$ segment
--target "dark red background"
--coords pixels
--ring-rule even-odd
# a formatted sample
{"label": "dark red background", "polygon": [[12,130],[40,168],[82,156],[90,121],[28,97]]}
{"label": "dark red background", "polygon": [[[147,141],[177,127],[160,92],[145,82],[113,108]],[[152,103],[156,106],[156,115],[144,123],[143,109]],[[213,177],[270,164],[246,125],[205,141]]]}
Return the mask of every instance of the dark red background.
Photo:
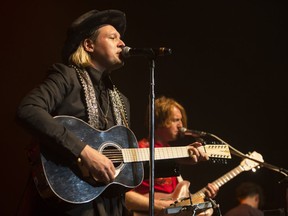
{"label": "dark red background", "polygon": [[[14,215],[19,204],[28,179],[29,167],[25,154],[25,148],[29,143],[30,137],[14,123],[15,110],[21,98],[44,77],[47,67],[53,63],[60,61],[60,53],[67,27],[74,18],[91,9],[119,9],[126,12],[128,23],[124,40],[129,47],[170,47],[174,54],[156,59],[155,78],[155,96],[162,94],[173,97],[185,106],[189,119],[189,128],[206,131],[215,134],[244,153],[256,151],[262,155],[265,162],[287,170],[287,130],[288,126],[287,109],[288,90],[287,79],[287,1],[266,0],[174,1],[92,1],[88,0],[80,1],[35,1],[29,0],[16,2],[9,1],[1,5],[1,36],[2,40],[1,61],[1,112],[4,119],[2,126],[1,159],[2,171],[2,200],[1,215]],[[138,139],[146,135],[143,124],[146,106],[149,100],[150,78],[147,59],[143,57],[136,57],[127,60],[124,68],[113,73],[114,80],[119,89],[130,98],[132,109],[132,128]],[[277,183],[285,176],[266,168],[261,168],[256,173],[244,172],[223,186],[216,199],[223,213],[235,205],[234,188],[241,182],[245,180],[255,181],[265,189],[266,200],[265,209],[285,208],[285,186]],[[234,156],[227,164],[215,164],[207,163],[189,167],[183,167],[183,176],[191,182],[191,193],[196,192],[209,182],[215,180],[239,165],[241,159]]]}

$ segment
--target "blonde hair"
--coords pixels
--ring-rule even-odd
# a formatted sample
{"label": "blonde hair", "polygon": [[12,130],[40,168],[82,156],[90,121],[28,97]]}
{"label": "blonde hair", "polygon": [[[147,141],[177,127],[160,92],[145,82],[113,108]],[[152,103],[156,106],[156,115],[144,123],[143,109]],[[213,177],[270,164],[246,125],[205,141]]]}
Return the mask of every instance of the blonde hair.
{"label": "blonde hair", "polygon": [[70,55],[68,60],[69,64],[73,64],[81,68],[81,67],[83,68],[91,65],[91,61],[92,62],[90,54],[84,49],[83,42],[85,39],[89,39],[93,41],[94,42],[96,41],[97,37],[99,34],[98,27],[97,29],[93,31],[89,37],[83,39],[79,45],[75,52],[74,52]]}

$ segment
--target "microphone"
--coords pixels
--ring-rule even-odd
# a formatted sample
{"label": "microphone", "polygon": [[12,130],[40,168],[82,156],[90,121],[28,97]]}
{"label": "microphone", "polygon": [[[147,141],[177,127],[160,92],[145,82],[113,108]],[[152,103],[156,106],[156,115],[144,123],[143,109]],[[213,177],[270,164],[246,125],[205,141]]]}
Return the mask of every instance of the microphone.
{"label": "microphone", "polygon": [[191,130],[184,127],[182,127],[181,129],[180,127],[180,132],[182,135],[193,136],[191,137],[196,137],[196,138],[204,136],[209,135],[209,133],[203,131]]}
{"label": "microphone", "polygon": [[140,56],[153,57],[164,56],[172,54],[172,50],[169,48],[162,47],[158,48],[133,48],[126,46],[122,48],[122,50],[121,55],[125,58],[127,58],[133,56]]}

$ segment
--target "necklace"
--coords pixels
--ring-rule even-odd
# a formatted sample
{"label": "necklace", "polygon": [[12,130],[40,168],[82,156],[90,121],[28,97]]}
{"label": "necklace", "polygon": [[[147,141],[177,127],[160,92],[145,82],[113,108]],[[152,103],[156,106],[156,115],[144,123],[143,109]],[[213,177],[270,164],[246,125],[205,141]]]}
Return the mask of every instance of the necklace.
{"label": "necklace", "polygon": [[107,107],[106,112],[105,114],[101,107],[98,101],[98,106],[101,113],[104,119],[105,125],[106,127],[108,123],[108,119],[107,119],[110,106],[110,100],[109,96],[108,91],[106,92],[107,96]]}

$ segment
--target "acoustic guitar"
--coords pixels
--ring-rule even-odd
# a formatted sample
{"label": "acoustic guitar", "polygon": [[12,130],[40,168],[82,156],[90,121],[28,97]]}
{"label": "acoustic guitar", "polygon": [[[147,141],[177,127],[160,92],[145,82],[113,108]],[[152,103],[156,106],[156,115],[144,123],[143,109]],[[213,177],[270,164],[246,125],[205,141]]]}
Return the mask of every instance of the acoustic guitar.
{"label": "acoustic guitar", "polygon": [[[111,159],[115,167],[116,171],[115,180],[107,185],[96,181],[92,178],[84,174],[82,168],[76,160],[68,162],[61,157],[59,153],[46,148],[41,148],[40,151],[41,166],[36,167],[34,180],[39,192],[44,198],[48,198],[52,195],[56,195],[59,199],[68,203],[79,204],[88,202],[96,198],[105,191],[107,195],[113,195],[124,192],[130,189],[137,187],[143,180],[144,175],[143,162],[148,161],[150,157],[149,148],[138,148],[138,143],[136,137],[130,129],[124,126],[120,125],[115,126],[105,131],[96,130],[82,120],[75,117],[65,116],[56,116],[55,119],[73,133],[81,140]],[[172,147],[155,148],[155,160],[173,159],[189,157],[187,145],[186,146]],[[222,158],[231,158],[230,152],[227,145],[204,145],[202,150],[206,152],[209,157]]]}

